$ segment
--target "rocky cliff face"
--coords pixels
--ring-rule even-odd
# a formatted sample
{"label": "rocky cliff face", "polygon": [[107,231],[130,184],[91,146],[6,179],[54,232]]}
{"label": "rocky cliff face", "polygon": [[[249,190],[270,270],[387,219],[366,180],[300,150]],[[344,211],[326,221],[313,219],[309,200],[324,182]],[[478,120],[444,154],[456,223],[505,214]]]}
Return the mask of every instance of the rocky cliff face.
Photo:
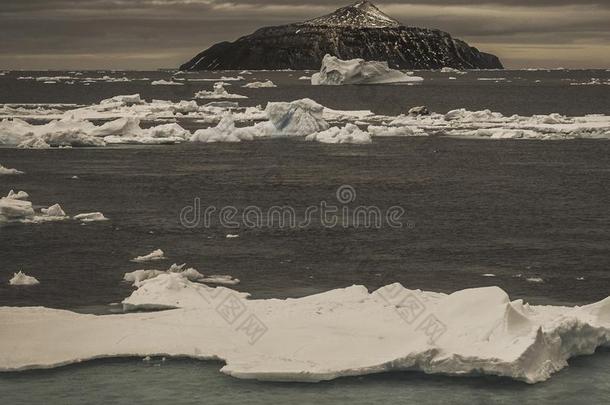
{"label": "rocky cliff face", "polygon": [[318,70],[324,55],[329,54],[345,59],[361,58],[367,60],[387,61],[391,68],[408,69],[436,69],[444,67],[494,69],[503,69],[502,64],[496,56],[482,52],[460,40],[452,38],[450,34],[437,30],[404,26],[382,12],[369,2],[361,1],[352,5],[341,8],[331,14],[296,24],[262,28],[233,42],[224,42],[216,44],[181,66],[180,70],[287,69],[303,70],[307,69]]}

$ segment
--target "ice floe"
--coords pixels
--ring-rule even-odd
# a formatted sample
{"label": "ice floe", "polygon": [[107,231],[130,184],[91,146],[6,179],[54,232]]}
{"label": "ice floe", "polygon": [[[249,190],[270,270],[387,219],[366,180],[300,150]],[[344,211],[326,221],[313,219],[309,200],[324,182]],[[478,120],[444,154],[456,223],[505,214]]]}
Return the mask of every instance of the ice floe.
{"label": "ice floe", "polygon": [[361,59],[343,60],[327,54],[323,59],[321,68],[319,72],[312,75],[311,80],[312,85],[332,85],[355,84],[378,84],[401,83],[415,83],[423,81],[423,78],[409,75],[398,70],[390,69],[387,62],[367,61]]}
{"label": "ice floe", "polygon": [[172,81],[173,80],[168,81],[163,79],[159,80],[153,81],[152,80],[151,85],[155,86],[158,85],[165,85],[178,86],[182,86],[185,84],[180,82]]}
{"label": "ice floe", "polygon": [[244,99],[249,98],[246,96],[229,93],[224,87],[225,84],[221,82],[216,82],[218,83],[214,83],[213,89],[212,91],[202,90],[196,93],[194,97],[196,98],[219,99]]}
{"label": "ice floe", "polygon": [[151,261],[162,260],[166,259],[164,255],[164,251],[160,249],[157,249],[146,255],[140,256],[138,256],[130,261],[135,262],[139,263]]}
{"label": "ice floe", "polygon": [[22,191],[15,192],[15,191],[11,189],[6,197],[6,198],[10,199],[25,200],[29,198],[29,194],[27,192],[20,190]]}
{"label": "ice floe", "polygon": [[[0,175],[15,175],[24,174],[24,172],[18,170],[13,168],[7,168],[1,165],[0,166]],[[1,127],[0,129],[1,131]],[[1,141],[0,143],[1,145]]]}
{"label": "ice floe", "polygon": [[35,277],[27,275],[21,271],[17,272],[19,273],[14,273],[14,276],[9,280],[9,284],[13,286],[26,286],[37,285],[41,283],[35,278]]}
{"label": "ice floe", "polygon": [[323,143],[342,144],[342,143],[363,144],[368,144],[372,142],[370,134],[361,130],[359,127],[353,124],[348,124],[343,128],[333,127],[323,131],[314,133],[307,136],[306,140],[311,141],[315,141]]}
{"label": "ice floe", "polygon": [[468,289],[446,294],[407,289],[396,282],[371,293],[364,286],[351,286],[297,299],[248,299],[248,295],[225,287],[212,288],[189,280],[177,273],[166,273],[140,282],[138,289],[122,302],[125,310],[146,309],[171,309],[152,313],[133,313],[96,316],[38,307],[0,307],[0,370],[7,371],[54,367],[104,357],[186,356],[201,359],[224,360],[222,372],[238,378],[278,381],[322,381],[340,377],[404,370],[418,370],[431,374],[456,375],[497,375],[532,383],[543,381],[568,365],[567,360],[574,356],[594,353],[595,349],[610,343],[610,297],[595,304],[576,307],[530,305],[520,300],[513,300],[499,287]]}
{"label": "ice floe", "polygon": [[278,87],[270,80],[266,80],[268,81],[260,82],[254,82],[248,83],[242,86],[242,87],[247,88],[271,88]]}
{"label": "ice floe", "polygon": [[103,221],[107,221],[109,219],[105,217],[103,213],[99,212],[93,212],[91,213],[82,213],[74,216],[73,219],[76,220],[80,221],[84,223]]}

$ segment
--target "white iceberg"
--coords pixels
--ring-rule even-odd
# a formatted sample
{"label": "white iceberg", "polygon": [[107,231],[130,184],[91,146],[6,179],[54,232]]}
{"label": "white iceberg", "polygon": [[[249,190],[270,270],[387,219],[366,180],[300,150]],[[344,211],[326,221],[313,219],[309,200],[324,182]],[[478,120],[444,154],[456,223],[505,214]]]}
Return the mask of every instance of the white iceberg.
{"label": "white iceberg", "polygon": [[322,381],[340,377],[406,370],[419,370],[429,374],[504,376],[530,383],[543,381],[568,365],[567,360],[574,356],[594,353],[595,349],[610,344],[610,297],[595,304],[575,307],[529,305],[520,300],[511,301],[506,293],[498,287],[468,289],[449,294],[410,290],[396,283],[370,293],[364,286],[354,286],[296,299],[247,299],[248,295],[223,287],[213,288],[189,281],[178,274],[167,273],[142,282],[139,288],[123,301],[125,309],[173,309],[160,312],[97,316],[37,307],[0,307],[0,372],[53,367],[105,357],[187,356],[199,359],[224,360],[222,372],[238,378],[274,381]]}
{"label": "white iceberg", "polygon": [[78,220],[84,223],[102,221],[107,221],[108,219],[100,212],[93,212],[91,213],[84,213],[76,215],[72,218],[75,220]]}
{"label": "white iceberg", "polygon": [[35,278],[35,277],[27,275],[21,271],[17,272],[19,273],[14,273],[14,276],[9,280],[9,284],[15,286],[23,286],[36,285],[41,283]]}
{"label": "white iceberg", "polygon": [[14,190],[10,190],[6,198],[10,199],[25,200],[29,198],[29,194],[28,193],[24,191],[20,191],[16,192]]}
{"label": "white iceberg", "polygon": [[54,204],[56,205],[53,205],[48,208],[42,208],[41,211],[44,215],[51,217],[62,217],[60,218],[66,217],[66,214],[63,210],[59,204]]}
{"label": "white iceberg", "polygon": [[[24,174],[24,172],[18,170],[13,168],[7,168],[1,165],[0,166],[0,175],[15,175]],[[0,129],[1,131],[1,127]]]}
{"label": "white iceberg", "polygon": [[247,88],[272,88],[277,87],[271,80],[267,80],[263,82],[254,82],[248,83],[242,86],[242,87]]}
{"label": "white iceberg", "polygon": [[249,97],[230,93],[224,88],[224,83],[218,82],[214,84],[212,91],[202,90],[196,93],[194,97],[196,98],[219,99],[244,99]]}
{"label": "white iceberg", "polygon": [[348,124],[344,127],[340,128],[336,127],[332,127],[324,131],[318,132],[308,135],[305,139],[308,141],[315,141],[323,143],[340,144],[346,143],[359,144],[369,144],[372,142],[370,134],[361,130],[359,127],[353,124]]}
{"label": "white iceberg", "polygon": [[390,69],[387,62],[371,61],[366,61],[362,59],[342,60],[327,54],[323,59],[320,72],[312,75],[311,80],[312,85],[332,85],[355,84],[379,84],[402,83],[415,83],[423,81],[423,78],[409,75],[398,70]]}
{"label": "white iceberg", "polygon": [[34,219],[35,214],[31,202],[18,199],[2,197],[0,200],[0,223],[13,222],[21,222]]}
{"label": "white iceberg", "polygon": [[138,263],[152,261],[160,260],[164,260],[167,258],[165,258],[163,250],[159,249],[158,249],[146,255],[140,256],[138,256],[130,261],[134,262]]}
{"label": "white iceberg", "polygon": [[252,140],[254,136],[252,132],[247,128],[236,128],[233,114],[227,113],[220,121],[217,126],[198,130],[194,133],[190,139],[193,142],[213,143],[218,142],[239,142],[242,140]]}

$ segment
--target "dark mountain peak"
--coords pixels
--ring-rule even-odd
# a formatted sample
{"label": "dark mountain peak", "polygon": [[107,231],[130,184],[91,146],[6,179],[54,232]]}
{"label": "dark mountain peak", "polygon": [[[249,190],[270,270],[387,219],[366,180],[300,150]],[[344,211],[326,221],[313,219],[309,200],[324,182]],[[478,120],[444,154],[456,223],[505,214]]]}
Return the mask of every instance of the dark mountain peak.
{"label": "dark mountain peak", "polygon": [[332,13],[324,16],[305,21],[302,25],[338,27],[363,28],[385,28],[398,27],[403,24],[385,14],[369,1],[362,0],[338,9]]}

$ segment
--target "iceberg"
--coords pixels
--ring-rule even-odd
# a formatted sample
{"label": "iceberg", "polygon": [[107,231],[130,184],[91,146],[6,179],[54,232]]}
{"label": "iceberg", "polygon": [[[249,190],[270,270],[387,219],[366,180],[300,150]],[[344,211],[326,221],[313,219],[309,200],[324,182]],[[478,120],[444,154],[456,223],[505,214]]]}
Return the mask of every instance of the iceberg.
{"label": "iceberg", "polygon": [[40,284],[40,283],[35,277],[27,275],[21,271],[17,272],[19,273],[14,273],[14,276],[9,280],[9,284],[13,286],[27,286]]}
{"label": "iceberg", "polygon": [[16,192],[14,190],[10,190],[6,198],[9,199],[25,200],[29,198],[29,194],[28,193],[24,191],[20,191]]}
{"label": "iceberg", "polygon": [[353,124],[347,124],[344,128],[332,127],[324,131],[311,134],[304,138],[308,141],[315,141],[323,143],[341,144],[345,143],[360,144],[369,144],[372,142],[370,134],[361,130],[359,127]]}
{"label": "iceberg", "polygon": [[271,88],[278,87],[270,80],[266,80],[268,81],[260,82],[254,82],[248,83],[242,86],[242,87],[247,88]]}
{"label": "iceberg", "polygon": [[531,383],[541,382],[568,365],[567,360],[574,356],[592,354],[598,347],[610,344],[610,297],[597,303],[577,307],[529,305],[521,300],[511,300],[506,292],[498,287],[472,288],[448,294],[408,289],[397,283],[369,292],[363,285],[341,288],[297,299],[250,299],[248,294],[220,286],[215,288],[192,282],[178,274],[167,273],[142,281],[137,289],[122,302],[126,310],[149,309],[168,309],[159,312],[115,314],[98,316],[39,307],[0,307],[0,372],[53,367],[105,357],[187,356],[198,359],[224,360],[221,372],[238,378],[277,381],[316,382],[340,377],[406,370],[418,370],[425,373],[460,376],[495,375]]}
{"label": "iceberg", "polygon": [[59,204],[54,204],[56,205],[53,205],[48,208],[42,208],[41,211],[43,214],[49,217],[54,217],[63,218],[67,217],[65,212],[63,210]]}
{"label": "iceberg", "polygon": [[35,215],[31,202],[12,198],[2,197],[0,200],[0,223],[25,221],[33,219]]}
{"label": "iceberg", "polygon": [[155,86],[158,85],[164,85],[183,86],[184,84],[185,83],[176,82],[171,80],[169,81],[162,79],[160,80],[153,81],[152,80],[151,85]]}
{"label": "iceberg", "polygon": [[0,166],[0,175],[15,175],[24,174],[24,172],[18,170],[13,168],[7,168],[1,165]]}
{"label": "iceberg", "polygon": [[164,254],[163,250],[159,249],[158,249],[146,255],[140,256],[138,256],[130,261],[140,263],[144,262],[160,260],[165,260]]}
{"label": "iceberg", "polygon": [[414,83],[423,82],[423,78],[409,75],[398,70],[390,69],[387,62],[367,61],[361,59],[343,60],[327,54],[323,59],[320,72],[312,75],[311,80],[311,85],[332,85],[355,84],[380,84],[403,83]]}
{"label": "iceberg", "polygon": [[[187,280],[195,282],[196,281],[202,282],[206,277],[194,268],[184,268],[185,264],[180,265],[174,264],[166,271],[158,270],[138,270],[131,272],[125,273],[124,280],[132,283],[134,287],[139,287],[143,281],[157,277],[164,274],[176,274],[187,279]],[[233,279],[229,276],[228,276],[230,281]]]}
{"label": "iceberg", "polygon": [[249,98],[246,96],[229,93],[224,87],[225,84],[221,82],[215,82],[212,91],[202,90],[196,93],[194,97],[196,98],[219,99],[242,99]]}
{"label": "iceberg", "polygon": [[93,212],[91,213],[84,213],[76,215],[72,218],[75,220],[78,220],[84,223],[102,221],[107,221],[108,219],[100,212]]}

